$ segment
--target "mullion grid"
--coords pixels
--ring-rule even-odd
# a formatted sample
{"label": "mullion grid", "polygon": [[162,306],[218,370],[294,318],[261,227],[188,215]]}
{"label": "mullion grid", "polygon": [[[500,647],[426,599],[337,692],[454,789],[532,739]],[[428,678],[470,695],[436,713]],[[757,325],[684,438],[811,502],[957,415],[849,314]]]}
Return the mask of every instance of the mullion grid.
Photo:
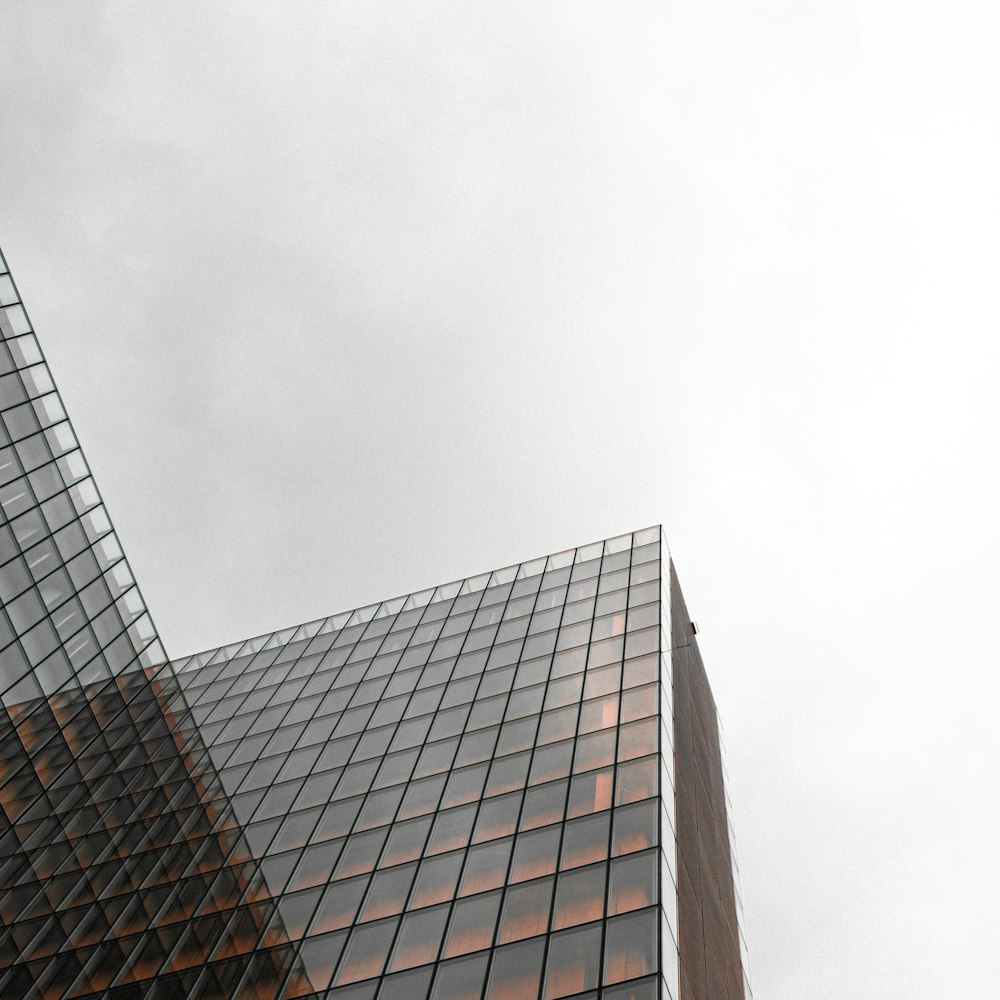
{"label": "mullion grid", "polygon": [[[225,872],[227,871],[235,852],[239,850],[239,843],[234,845],[232,850],[223,862],[219,869],[215,873],[215,877],[213,880],[213,885],[220,879],[224,877]],[[238,908],[244,904],[248,896],[253,890],[252,880],[248,878],[246,888],[238,901],[233,904],[233,915],[231,921],[238,919]],[[164,958],[159,970],[164,969],[171,960],[173,956],[180,947],[182,942],[178,941],[174,948]],[[270,921],[262,924],[261,933],[257,940],[258,945],[262,942],[269,931],[270,927]],[[309,918],[307,924],[312,921],[315,917],[316,908],[318,908],[319,903],[322,898],[322,893],[317,896],[316,906]],[[301,937],[292,943],[295,948],[297,953],[302,941],[306,939],[306,935],[302,935]],[[222,945],[220,942],[213,950],[213,954],[208,956],[208,963],[210,964],[214,955]],[[286,979],[295,973],[294,960],[290,966]],[[359,635],[357,640],[352,649],[356,648],[357,644],[361,641],[364,635],[364,630]],[[273,897],[276,906],[281,897],[280,893]],[[169,905],[169,900],[165,900],[160,912]],[[276,837],[280,828],[280,821],[279,826],[275,828],[274,837]],[[366,669],[366,674],[371,665],[370,663]],[[339,673],[340,668],[333,668]],[[315,832],[315,826],[314,826],[311,832]],[[266,850],[262,853],[266,856],[267,852]],[[286,754],[275,756],[288,756]],[[247,694],[252,693],[252,688]],[[319,817],[317,817],[317,825],[319,821]],[[257,650],[258,653],[263,650]],[[235,684],[235,682],[237,678],[233,679]],[[211,886],[208,891],[211,892]],[[280,917],[280,908],[278,912]],[[306,655],[304,651],[302,655]],[[258,655],[255,652],[254,656]],[[292,878],[290,874],[289,879]],[[304,891],[310,891],[308,889]]]}
{"label": "mullion grid", "polygon": [[[521,787],[520,792],[521,797],[518,814],[518,821],[515,825],[515,831],[511,838],[512,842],[511,852],[507,864],[507,876],[508,878],[514,862],[514,847],[516,844],[516,838],[517,830],[521,825],[528,800],[528,792],[532,786],[529,784],[532,767],[535,759],[535,754],[538,749],[537,737],[537,733],[530,749],[530,756],[525,777],[525,784]],[[497,621],[492,624],[497,626],[491,641],[491,645],[480,650],[481,654],[485,657],[487,663],[492,650],[496,647],[501,628],[504,622],[504,616],[507,607],[511,601],[519,599],[522,595],[518,594],[515,597],[516,590],[512,587],[507,593],[505,598],[501,601],[503,608]],[[505,687],[504,694],[504,713],[499,717],[501,721],[497,726],[498,732],[498,739],[504,721],[513,721],[506,718],[506,715],[509,710],[511,700],[514,696],[514,692],[520,689],[515,686],[517,681],[517,669],[522,660],[520,657],[510,665],[513,669],[509,684]],[[438,708],[431,716],[431,725],[433,725],[433,719],[436,718],[437,712],[442,711],[442,698],[446,696],[449,684],[456,679],[456,675],[459,669],[461,653],[465,651],[466,645],[469,642],[467,632],[462,647],[455,656],[450,669],[447,680],[440,685],[441,689],[441,695],[438,701]],[[553,649],[552,654],[545,654],[550,656],[539,709],[531,717],[536,719],[535,723],[536,731],[546,710],[545,709],[546,701],[551,684],[559,678],[553,677],[553,667],[552,658],[557,650]],[[476,704],[474,695],[470,701],[460,703],[468,706],[466,711],[462,729],[460,733],[435,742],[444,743],[450,740],[455,740],[455,751],[457,752],[462,745],[462,738],[471,732],[480,731],[486,731],[489,727],[478,730],[470,730],[469,728],[473,707]],[[583,685],[586,683],[587,667],[582,670],[575,672],[572,676],[577,673],[581,674],[581,693],[574,704],[575,710],[574,742],[579,740],[580,736],[585,735],[577,731],[580,724],[580,714],[582,710],[583,694]],[[422,678],[426,675],[428,667],[435,661],[429,659],[420,665],[420,671],[419,676],[408,693],[406,705],[408,707],[421,689],[417,686]],[[545,579],[539,580],[539,587],[533,589],[531,595],[533,599],[532,614],[523,616],[529,622],[529,627],[535,611],[539,610],[539,605],[542,597],[546,592],[541,589],[541,585]],[[560,598],[561,602],[560,609],[560,617],[558,626],[550,630],[558,638],[559,630],[565,620],[566,613],[566,609],[570,606],[567,598],[567,594],[564,590]],[[562,813],[565,818],[566,801],[570,791],[573,774],[573,764],[575,764],[578,747],[574,743],[574,756],[570,766],[570,771],[567,777],[567,785],[562,805]],[[354,683],[354,693],[351,694],[352,700],[357,690],[369,677],[370,672],[374,670],[377,665],[374,664],[374,657],[372,657],[366,665],[364,674]],[[597,601],[598,595],[595,594],[589,613],[589,626],[590,634],[593,635],[594,623],[597,617]],[[480,675],[476,685],[476,690],[475,695],[477,696],[481,690],[487,675],[492,671],[484,670]],[[623,691],[622,685],[623,681],[619,678],[617,692],[619,697],[618,716],[618,726],[620,726],[621,710],[621,699]],[[456,882],[456,887],[461,885],[461,881],[470,862],[467,852],[462,869]],[[481,593],[473,613],[485,606],[483,602],[486,600],[486,590]],[[434,811],[428,815],[435,816],[440,814],[439,808],[440,806],[441,796],[445,794],[443,786]],[[485,763],[490,763],[497,760],[502,759],[495,756],[498,746],[495,742],[491,756]],[[607,869],[606,878],[609,878],[610,870],[610,844],[608,855],[604,863]],[[527,636],[522,634],[518,638],[522,655]],[[495,926],[494,924],[494,942],[499,929],[499,924],[500,914],[498,910]],[[392,634],[391,626],[388,632],[383,633],[383,644],[380,645],[379,650],[388,641],[387,637]],[[427,741],[427,735],[418,747],[410,749],[416,749],[425,748],[430,745]],[[361,642],[366,633],[363,631],[355,639],[354,646]],[[416,889],[416,876],[410,888],[409,895],[411,898]],[[427,840],[432,834],[432,827],[429,827],[427,835],[424,842],[423,849],[426,850]],[[453,896],[447,903],[449,909],[453,908],[457,896]],[[394,725],[394,731],[403,723],[404,717],[397,719]],[[244,701],[253,694],[253,688],[248,688],[244,696]],[[365,798],[374,788],[374,778],[369,781],[369,791],[365,794]],[[309,648],[308,644],[300,654],[300,658],[306,656]],[[442,940],[439,946],[439,955],[441,947],[443,948],[447,939],[442,934]],[[476,818],[474,817],[469,831],[474,831],[476,828]],[[594,578],[599,586],[601,578],[599,571]],[[397,917],[400,923],[396,930],[397,937],[400,930],[401,924],[401,917]],[[402,801],[396,807],[396,815],[402,807]],[[369,890],[370,892],[371,881],[374,875],[369,873]],[[280,690],[282,684],[279,682],[275,687],[275,691]],[[626,599],[630,595],[627,586],[625,589]],[[468,842],[462,850],[467,851],[470,845]],[[609,825],[609,837],[613,832],[613,828]],[[613,755],[612,766],[617,767],[614,762],[614,758],[618,755]],[[477,809],[477,817],[482,801],[481,799]],[[427,614],[425,605],[425,609],[421,617],[422,622],[423,616]],[[384,842],[382,849],[383,853],[387,848]],[[405,906],[401,913],[414,912],[412,911],[406,911]],[[562,840],[563,832],[561,829],[560,834],[560,843]],[[544,985],[544,979],[540,983],[540,990]],[[497,669],[501,669],[509,664],[503,664]],[[611,882],[606,883],[606,896],[608,891],[607,886]],[[619,739],[616,726],[616,740]],[[382,869],[374,868],[372,872],[378,871]],[[355,820],[355,826],[357,823],[360,815]],[[399,650],[400,656],[405,650]],[[448,774],[450,771],[438,772]],[[550,909],[553,902],[550,898]],[[262,674],[263,677],[266,673],[266,669]],[[356,922],[350,926],[357,926]],[[311,832],[316,831],[314,826]],[[233,683],[237,680],[234,676]],[[424,856],[422,850],[420,855]],[[336,668],[338,673],[340,668]],[[553,711],[558,711],[558,709],[553,709]],[[298,794],[302,794],[301,789]]]}
{"label": "mullion grid", "polygon": [[[468,733],[468,714],[467,716],[465,726],[462,733],[457,736],[449,737],[446,739],[456,739],[456,749],[460,744],[461,736]],[[525,807],[526,799],[526,792],[522,790],[522,804],[519,809],[519,818],[523,817],[523,811]],[[507,705],[515,689],[513,686],[513,678],[511,686],[507,691]],[[409,898],[411,898],[416,889],[416,881],[415,879],[409,891]],[[539,589],[539,590],[535,592],[535,607],[537,610],[539,595],[544,592]],[[550,682],[555,679],[552,676],[550,668],[546,683],[546,691]],[[453,666],[449,679],[454,679],[455,672],[457,669],[457,659],[456,662]],[[581,698],[576,704],[577,712],[577,720],[579,720]],[[459,878],[461,878],[464,874],[465,868],[469,863],[468,858],[466,858],[462,873],[460,873]],[[430,827],[429,829],[424,844],[425,850],[426,848],[427,839],[432,835]],[[508,862],[508,872],[513,863],[513,852],[510,859]],[[402,802],[396,806],[396,815],[398,815],[398,811],[402,808]],[[565,599],[563,600],[562,612],[564,615],[566,604]],[[358,682],[358,684],[362,683],[367,677],[367,672],[364,678],[363,676]],[[620,698],[621,692],[621,682],[619,682],[618,694]],[[436,810],[429,815],[440,815],[439,811]],[[437,802],[440,803],[440,795],[444,795],[444,787],[439,796]],[[410,695],[411,699],[413,697],[417,689],[415,688]],[[592,612],[591,623],[591,629],[593,626],[594,617]],[[538,747],[532,747],[532,763],[533,761],[534,750]],[[514,598],[510,595],[508,595],[507,600],[508,602]],[[370,885],[371,879],[375,876],[369,876],[369,892],[370,890]],[[382,852],[386,851],[386,846],[383,844]],[[424,664],[424,668],[432,661],[428,661]],[[472,824],[472,829],[475,829],[475,820]],[[382,869],[375,868],[371,871],[377,871]],[[479,685],[477,688],[484,682],[480,679]],[[355,819],[355,824],[357,824],[360,814],[359,817]],[[568,796],[569,786],[567,783],[567,794]],[[404,909],[402,912],[412,912]],[[609,829],[609,836],[611,835],[611,831]],[[600,579],[599,574],[596,579]],[[494,636],[494,646],[496,641]],[[494,760],[499,759],[494,756]],[[425,741],[424,746],[428,745]],[[483,605],[480,601],[480,607]],[[621,711],[619,703],[619,712]],[[565,802],[563,808],[565,811]],[[527,786],[525,787],[529,788],[532,786]],[[520,826],[519,822],[516,826]],[[610,859],[605,863],[609,863]],[[544,695],[543,697],[543,704],[544,702]],[[359,907],[362,905],[360,902]],[[577,734],[578,736],[583,734]],[[399,932],[397,928],[397,934]]]}
{"label": "mullion grid", "polygon": [[[123,627],[104,643],[98,641],[94,654],[82,664],[75,664],[67,657],[71,672],[51,693],[56,693],[72,686],[75,678],[85,675],[87,668],[127,634],[133,653],[114,673],[129,671],[136,662],[147,666],[157,658],[164,659],[156,630],[120,545],[97,486],[90,472],[41,349],[13,278],[0,255],[0,271],[4,271],[10,293],[0,310],[0,329],[5,347],[8,342],[27,337],[37,357],[28,364],[20,365],[15,357],[15,373],[24,390],[27,402],[19,401],[2,408],[4,413],[23,405],[31,406],[33,426],[29,433],[8,435],[12,448],[40,433],[52,459],[27,470],[17,454],[21,475],[10,483],[22,483],[27,496],[33,501],[21,512],[38,511],[59,554],[59,566],[65,568],[70,560],[66,559],[54,536],[70,523],[79,522],[88,541],[86,551],[93,553],[100,571],[94,579],[105,578],[111,597],[110,605],[116,605]],[[32,484],[31,476],[52,466],[63,487],[40,501]],[[37,664],[30,657],[15,629],[17,648],[31,675],[68,645],[71,637],[64,639]],[[75,517],[53,530],[48,513],[54,499],[64,497]],[[133,583],[118,595],[107,576],[116,564],[122,564]],[[35,580],[34,585],[46,615],[23,634],[37,627],[41,621],[48,621],[55,634],[61,636],[53,617],[58,608],[49,608],[40,591],[41,580]],[[48,380],[48,388],[40,394],[27,382],[21,372],[42,370]],[[133,589],[141,610],[127,619],[118,603]],[[65,422],[75,446],[56,452],[52,441],[58,442],[58,429]],[[98,547],[108,538],[117,546],[120,558],[110,558],[105,566]],[[87,530],[88,521],[92,522],[100,510],[108,523],[106,532]],[[25,330],[14,331],[7,309],[19,311]],[[142,642],[135,629],[145,616],[148,622],[150,636]],[[84,473],[78,476],[72,472],[72,462],[68,456],[78,455]],[[87,504],[81,495],[84,483],[93,494],[94,502]],[[61,607],[82,590],[69,575],[73,586],[69,598],[57,607]],[[11,535],[22,555],[27,552],[11,526]],[[16,679],[10,687],[23,681],[28,673]],[[73,481],[67,481],[65,469],[73,475]],[[45,539],[39,538],[32,541],[31,548]],[[74,635],[82,631],[90,623],[86,622]]]}
{"label": "mullion grid", "polygon": [[[458,668],[459,661],[457,656],[449,674],[448,681],[454,680]],[[365,674],[357,681],[357,687],[364,683],[364,681],[368,679],[368,674],[372,667],[371,662],[366,669]],[[407,707],[411,702],[416,695],[417,691],[421,690],[415,685],[411,691],[407,700]],[[484,590],[480,596],[480,599],[472,613],[481,608],[486,597],[486,591]],[[431,663],[431,660],[426,661],[421,670],[421,678],[425,674],[427,666]],[[504,610],[511,597],[511,591],[508,591],[507,597],[503,600]],[[470,707],[467,713],[464,730],[467,732],[468,720],[468,714],[471,713],[471,701],[470,703]],[[358,642],[361,642],[367,634],[367,628],[362,635],[358,637]],[[402,806],[402,801],[397,805],[396,809],[397,815]],[[513,688],[512,686],[507,693],[507,698],[510,699]],[[360,811],[355,820],[355,825],[357,825],[360,821]],[[479,686],[482,684],[482,676],[477,683],[477,694]],[[442,685],[442,695],[446,692],[447,688],[445,685]],[[391,634],[391,626],[389,630],[383,633],[384,636]],[[397,729],[403,719],[397,720]],[[500,611],[500,618],[502,621],[503,615],[503,610]],[[467,636],[463,643],[463,649],[465,643],[469,640]],[[427,836],[430,837],[432,834],[429,828]],[[383,644],[389,640],[385,637],[383,640]],[[412,893],[415,889],[415,883],[410,892]],[[315,824],[312,828],[311,832],[315,832]],[[489,647],[486,651],[486,655],[489,656]],[[277,837],[278,833],[276,829],[274,836]],[[444,788],[442,788],[441,796],[444,794]],[[426,848],[426,840],[425,838],[424,848]],[[374,877],[375,876],[370,876],[369,881]],[[496,638],[494,635],[494,645]],[[426,741],[423,745],[427,746]],[[441,801],[439,796],[438,803]],[[460,740],[461,736],[456,738]],[[536,598],[538,592],[536,590]],[[453,739],[457,737],[449,737]],[[383,847],[383,851],[387,848]],[[419,683],[419,678],[416,682]],[[438,704],[440,705],[440,700]]]}
{"label": "mullion grid", "polygon": [[[306,922],[306,928],[315,920],[316,913],[318,912],[318,908],[323,898],[323,891],[317,894],[316,902]],[[276,817],[279,819],[279,824],[275,828],[274,833],[272,836],[272,842],[276,839],[281,828],[281,823],[286,816],[293,810],[289,809],[283,816]],[[306,940],[308,936],[307,934],[301,934],[299,938],[292,942],[296,950],[296,954],[301,946],[302,942]],[[270,923],[262,926],[261,934],[258,939],[258,946],[262,942],[269,931]],[[352,651],[357,647],[364,638],[367,628],[360,632],[356,641],[352,647]],[[295,974],[297,970],[296,969],[293,961],[290,965],[289,971],[286,975],[285,980],[287,982],[291,976]],[[372,656],[372,661],[367,665],[365,671],[365,675],[358,681],[357,686],[361,684],[367,676],[368,670],[371,669],[373,663],[375,658]],[[306,843],[308,847],[308,845],[312,835],[315,831],[317,827],[321,817],[321,815],[318,815],[315,823],[311,829],[309,839],[308,837]],[[349,661],[349,656],[348,659],[344,664],[339,667],[334,668],[330,671],[332,674],[334,669],[338,675],[340,671]],[[279,893],[274,897],[276,905],[279,902],[282,894]],[[391,628],[383,635],[383,644],[385,641],[385,637],[391,634]],[[294,875],[294,871],[288,874],[288,881],[289,883]],[[173,952],[164,959],[164,966],[170,959]],[[267,852],[266,847],[262,853],[266,858]],[[415,689],[411,693],[411,698],[415,693],[418,688],[413,688]],[[240,901],[241,904],[245,898],[247,893],[245,891],[243,898]],[[296,795],[296,799],[300,793],[301,795],[302,790],[301,788]],[[325,890],[325,886],[321,885],[316,888],[319,888]],[[274,755],[276,756],[283,756],[287,757],[287,753],[285,754]],[[277,911],[280,918],[280,906]],[[298,868],[298,864],[301,863],[301,859],[296,865],[296,869]],[[302,891],[306,892],[310,891],[308,888]],[[209,956],[209,961],[210,963],[213,957]],[[247,892],[251,891],[249,886],[248,886]],[[303,651],[302,656],[306,655],[305,651]],[[372,869],[373,871],[377,870],[377,867]],[[180,947],[179,941],[176,947]],[[226,863],[228,864],[229,860],[228,857]],[[325,884],[328,885],[332,883],[328,882]],[[252,690],[252,689],[248,693],[248,697]],[[366,798],[368,793],[364,793]],[[401,802],[397,809],[401,807]],[[356,816],[355,823],[358,821]],[[391,824],[389,824],[389,828],[391,829]],[[428,831],[428,836],[430,835],[430,831]],[[370,877],[369,882],[370,886],[371,879]],[[360,817],[360,809],[358,815]],[[344,839],[346,844],[346,836]],[[247,975],[251,974],[248,971]],[[456,659],[456,666],[457,664],[457,657]],[[383,851],[385,846],[383,845]],[[294,746],[292,749],[295,750]],[[422,669],[421,673],[424,671]],[[280,687],[280,682],[278,686]],[[289,753],[292,751],[290,749]],[[361,903],[359,903],[360,908]],[[278,725],[280,726],[280,722]],[[381,649],[381,643],[380,646]],[[453,668],[454,671],[454,665]],[[376,861],[377,864],[377,858]]]}
{"label": "mullion grid", "polygon": [[[527,789],[533,786],[526,783],[525,789],[521,794],[521,804],[519,807],[519,812],[518,821],[515,825],[515,829],[519,828],[523,819],[524,810],[527,803]],[[609,832],[608,855],[604,862],[609,872],[610,870],[611,852],[610,848],[611,846],[610,841],[613,836],[613,828],[609,822]],[[459,885],[469,863],[468,853],[467,851],[465,861],[463,868],[456,881],[456,886]],[[575,704],[576,709],[577,729],[583,702],[581,693],[581,698]],[[534,761],[534,755],[538,747],[537,741],[532,745],[531,752],[531,758],[527,769],[530,774],[531,766]],[[508,878],[514,862],[514,851],[512,846],[512,850],[507,866]],[[551,682],[560,678],[552,677],[551,665],[545,685],[547,694],[548,687]],[[415,877],[408,894],[408,900],[412,898],[416,888],[417,879]],[[617,692],[619,696],[619,714],[621,710],[620,705],[620,700],[622,692],[621,682],[623,681],[619,680],[619,686]],[[540,590],[536,592],[536,600],[535,607],[537,610],[538,604],[538,597],[545,592]],[[564,616],[568,604],[564,599],[561,611]],[[592,610],[590,620],[591,630],[595,619],[595,613]],[[500,915],[498,912],[498,922],[494,930],[494,941],[496,940],[495,936],[498,931]],[[508,702],[513,693],[513,685],[507,692]],[[441,950],[445,945],[445,939],[443,937],[439,948],[439,955]],[[567,779],[567,789],[565,794],[568,798],[570,787],[570,783]],[[561,832],[560,841],[562,841],[562,834],[564,831],[565,823],[561,823]],[[564,815],[565,811],[567,798],[564,798],[562,809]],[[458,896],[449,901],[449,906],[453,906]],[[428,828],[427,839],[432,835],[432,828]],[[415,912],[406,910],[405,906],[401,912],[404,914],[408,912]],[[440,815],[440,811],[436,811],[430,815]],[[472,824],[472,829],[475,829],[476,824],[475,819]],[[401,923],[396,933],[397,937],[401,929]],[[620,726],[620,723],[615,726],[617,739],[617,730]],[[594,578],[600,581],[600,573]],[[397,808],[397,816],[399,808],[403,808],[401,803]],[[578,733],[575,739],[579,739],[579,736],[584,734]],[[492,760],[502,759],[494,756]],[[572,774],[572,763],[570,769],[570,777]],[[580,671],[585,676],[586,671]],[[441,795],[444,795],[444,789],[442,789]],[[609,809],[609,819],[610,821],[611,813]],[[467,727],[463,732],[468,733]],[[626,593],[628,593],[628,587],[625,588]],[[618,756],[615,753],[613,760]],[[426,837],[425,839],[425,850],[426,848]],[[609,891],[606,887],[606,894]],[[575,752],[574,754],[574,763],[575,761]],[[605,901],[605,910],[606,908],[606,899]],[[438,801],[440,803],[440,795]],[[363,904],[359,903],[359,907]],[[358,926],[355,922],[354,926]],[[488,891],[495,891],[493,890],[485,890]],[[494,948],[497,946],[494,943]],[[375,870],[382,870],[376,868]],[[383,851],[386,849],[384,846]],[[613,762],[612,766],[615,766]]]}

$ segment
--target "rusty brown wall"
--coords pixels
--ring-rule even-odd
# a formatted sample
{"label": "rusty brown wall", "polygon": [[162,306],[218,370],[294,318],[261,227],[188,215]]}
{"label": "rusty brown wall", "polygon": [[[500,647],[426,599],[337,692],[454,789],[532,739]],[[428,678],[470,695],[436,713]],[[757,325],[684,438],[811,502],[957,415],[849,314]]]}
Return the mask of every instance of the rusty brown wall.
{"label": "rusty brown wall", "polygon": [[673,651],[674,733],[676,801],[679,953],[680,957],[680,1000],[744,1000],[743,979],[721,753],[716,707],[672,561],[670,565],[671,607],[671,641]]}

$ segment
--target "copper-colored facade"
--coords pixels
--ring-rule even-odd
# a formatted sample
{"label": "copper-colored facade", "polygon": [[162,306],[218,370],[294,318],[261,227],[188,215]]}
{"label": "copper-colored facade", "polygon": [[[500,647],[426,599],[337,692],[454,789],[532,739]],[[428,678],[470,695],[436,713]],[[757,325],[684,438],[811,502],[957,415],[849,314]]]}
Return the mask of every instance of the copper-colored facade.
{"label": "copper-colored facade", "polygon": [[695,639],[659,526],[631,532],[180,659],[168,661],[117,540],[6,266],[0,256],[0,906],[0,1000],[174,1000],[280,1000],[742,1000],[746,996],[717,718]]}
{"label": "copper-colored facade", "polygon": [[674,708],[673,725],[674,739],[680,987],[680,1000],[745,1000],[745,986],[741,955],[740,934],[717,711],[692,624],[672,561],[670,565],[671,627]]}

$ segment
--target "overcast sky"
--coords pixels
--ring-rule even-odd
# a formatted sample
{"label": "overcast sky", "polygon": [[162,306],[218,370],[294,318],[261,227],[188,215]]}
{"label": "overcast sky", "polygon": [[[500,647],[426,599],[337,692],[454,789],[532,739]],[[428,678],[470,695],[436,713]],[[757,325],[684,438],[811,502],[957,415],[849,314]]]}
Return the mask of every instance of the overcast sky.
{"label": "overcast sky", "polygon": [[168,652],[183,654],[648,524],[664,522],[725,723],[756,1000],[994,998],[1000,981],[997,697],[998,449],[999,7],[974,0],[782,0],[646,3],[6,3],[0,9],[0,239]]}

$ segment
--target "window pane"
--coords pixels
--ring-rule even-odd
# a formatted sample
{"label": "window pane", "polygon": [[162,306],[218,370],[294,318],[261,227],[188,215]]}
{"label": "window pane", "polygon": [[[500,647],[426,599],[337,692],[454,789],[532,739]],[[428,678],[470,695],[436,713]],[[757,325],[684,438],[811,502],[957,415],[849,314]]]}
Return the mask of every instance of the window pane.
{"label": "window pane", "polygon": [[577,741],[577,748],[573,768],[574,773],[579,773],[611,764],[614,759],[616,729],[612,729],[580,736]]}
{"label": "window pane", "polygon": [[513,887],[507,890],[504,902],[503,915],[498,940],[500,944],[544,933],[548,926],[553,884],[553,878],[546,878],[535,882]]}
{"label": "window pane", "polygon": [[451,899],[455,894],[455,888],[463,859],[463,852],[459,851],[449,855],[444,855],[424,860],[421,864],[410,908],[414,909]]}
{"label": "window pane", "polygon": [[618,760],[628,760],[657,752],[657,735],[658,717],[651,717],[620,727],[620,742],[618,752]]}
{"label": "window pane", "polygon": [[622,857],[613,861],[611,867],[611,885],[608,906],[609,916],[653,905],[657,900],[658,875],[655,850],[646,853]]}
{"label": "window pane", "polygon": [[469,840],[477,809],[477,805],[473,803],[462,807],[445,811],[437,814],[426,851],[427,855],[443,853],[465,846]]}
{"label": "window pane", "polygon": [[562,821],[568,786],[568,782],[564,779],[559,781],[531,788],[525,793],[524,806],[520,824],[520,830],[528,830]]}
{"label": "window pane", "polygon": [[656,842],[657,804],[656,800],[648,800],[614,810],[614,833],[611,853],[615,856],[642,850],[654,846]]}
{"label": "window pane", "polygon": [[448,916],[449,906],[446,905],[409,913],[403,918],[393,955],[388,971],[394,972],[431,962],[436,959]]}
{"label": "window pane", "polygon": [[352,923],[362,898],[368,885],[369,877],[365,876],[331,884],[326,889],[311,929],[311,934],[317,934],[348,926]]}
{"label": "window pane", "polygon": [[339,879],[370,871],[374,869],[389,828],[384,827],[375,830],[353,835],[348,838],[335,871],[334,878]]}
{"label": "window pane", "polygon": [[657,755],[651,756],[621,764],[618,768],[615,805],[623,805],[657,795]]}
{"label": "window pane", "polygon": [[482,954],[463,958],[453,959],[438,966],[430,1000],[480,1000],[488,958],[486,954]]}
{"label": "window pane", "polygon": [[599,919],[603,916],[606,872],[606,865],[600,864],[589,868],[563,873],[559,876],[552,925],[554,930]]}
{"label": "window pane", "polygon": [[396,823],[393,828],[381,863],[383,867],[394,865],[420,857],[432,822],[432,816],[425,816],[403,823]]}
{"label": "window pane", "polygon": [[346,930],[339,933],[307,938],[301,948],[300,957],[312,986],[317,989],[325,989],[330,981],[348,933]]}
{"label": "window pane", "polygon": [[416,861],[412,863],[379,871],[373,876],[364,906],[358,920],[364,922],[396,914],[402,911],[417,868]]}
{"label": "window pane", "polygon": [[571,868],[601,860],[607,857],[610,828],[611,813],[607,811],[566,823],[562,849],[561,868]]}
{"label": "window pane", "polygon": [[501,897],[500,891],[458,900],[454,905],[443,957],[448,958],[489,947],[492,943]]}
{"label": "window pane", "polygon": [[434,970],[429,966],[421,969],[417,969],[389,976],[384,979],[376,1000],[415,1000],[426,996]]}
{"label": "window pane", "polygon": [[393,938],[398,921],[394,918],[383,922],[358,926],[352,931],[349,942],[334,982],[336,986],[373,977],[380,974]]}
{"label": "window pane", "polygon": [[553,935],[550,942],[545,983],[544,1000],[553,1000],[596,987],[598,983],[602,925],[598,922],[587,927],[581,927]]}
{"label": "window pane", "polygon": [[539,984],[545,940],[540,938],[499,948],[494,953],[485,1000],[536,1000]]}
{"label": "window pane", "polygon": [[573,741],[568,740],[563,742],[540,748],[536,750],[531,769],[530,784],[534,785],[543,783],[568,776],[573,752]]}
{"label": "window pane", "polygon": [[608,809],[611,805],[613,781],[613,769],[606,768],[601,770],[577,775],[572,779],[567,817],[571,818]]}
{"label": "window pane", "polygon": [[463,897],[498,887],[504,884],[513,840],[508,838],[500,841],[493,841],[475,846],[469,850],[460,893]]}
{"label": "window pane", "polygon": [[523,881],[555,872],[561,832],[561,828],[556,826],[518,835],[510,878],[511,882]]}
{"label": "window pane", "polygon": [[510,835],[515,832],[522,795],[520,791],[501,797],[482,801],[474,839],[475,843]]}
{"label": "window pane", "polygon": [[605,944],[605,959],[604,984],[613,983],[648,975],[656,969],[656,938],[657,934],[656,909],[652,908],[632,914],[611,918],[607,923],[607,932]]}

